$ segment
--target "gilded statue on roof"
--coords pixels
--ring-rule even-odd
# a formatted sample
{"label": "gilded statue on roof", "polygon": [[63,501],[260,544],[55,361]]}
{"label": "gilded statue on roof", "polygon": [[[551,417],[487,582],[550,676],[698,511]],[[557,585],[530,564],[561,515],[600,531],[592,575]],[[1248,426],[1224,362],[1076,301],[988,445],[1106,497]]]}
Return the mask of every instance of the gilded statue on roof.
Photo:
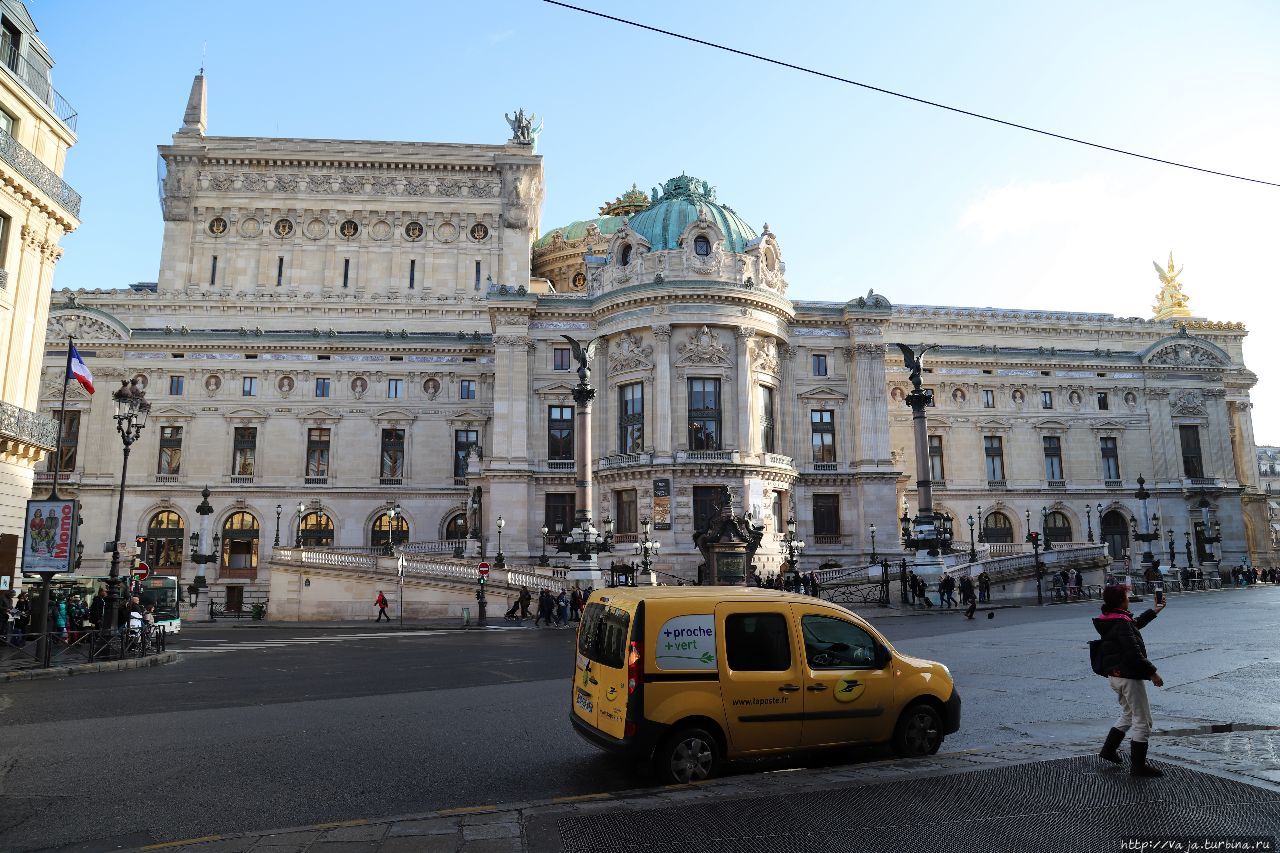
{"label": "gilded statue on roof", "polygon": [[1154,319],[1158,321],[1178,317],[1192,317],[1188,304],[1188,299],[1182,290],[1182,284],[1178,279],[1182,271],[1180,266],[1176,271],[1171,251],[1165,269],[1157,262],[1152,262],[1163,286],[1157,296],[1156,303],[1153,307]]}

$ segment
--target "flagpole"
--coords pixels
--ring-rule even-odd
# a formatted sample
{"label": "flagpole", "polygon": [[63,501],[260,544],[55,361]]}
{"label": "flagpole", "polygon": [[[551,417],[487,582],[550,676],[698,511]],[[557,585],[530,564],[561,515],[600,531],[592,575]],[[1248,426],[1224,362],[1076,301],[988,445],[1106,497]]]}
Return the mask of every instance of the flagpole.
{"label": "flagpole", "polygon": [[60,472],[61,454],[62,447],[68,385],[71,375],[71,355],[73,348],[74,337],[68,335],[67,355],[62,392],[61,407],[59,412],[57,437],[53,473],[53,479],[49,499],[54,500],[60,499],[57,489]]}

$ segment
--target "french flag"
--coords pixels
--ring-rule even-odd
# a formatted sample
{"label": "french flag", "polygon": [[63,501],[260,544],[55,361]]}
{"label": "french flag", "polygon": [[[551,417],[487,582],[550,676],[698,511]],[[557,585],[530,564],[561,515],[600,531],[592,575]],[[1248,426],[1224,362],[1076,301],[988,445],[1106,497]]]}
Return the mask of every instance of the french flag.
{"label": "french flag", "polygon": [[90,394],[94,393],[93,381],[91,373],[73,344],[69,349],[67,381],[73,378]]}

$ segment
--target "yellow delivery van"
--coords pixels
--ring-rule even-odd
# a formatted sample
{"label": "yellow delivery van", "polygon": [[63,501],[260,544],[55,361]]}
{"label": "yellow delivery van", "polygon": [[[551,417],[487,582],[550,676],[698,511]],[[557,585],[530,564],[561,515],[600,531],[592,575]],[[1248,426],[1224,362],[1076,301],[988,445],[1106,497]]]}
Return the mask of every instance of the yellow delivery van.
{"label": "yellow delivery van", "polygon": [[597,746],[651,762],[660,779],[670,782],[693,782],[714,775],[724,761],[856,744],[891,742],[898,754],[917,756],[936,753],[946,735],[959,730],[961,700],[945,665],[900,654],[867,622],[845,609],[809,596],[749,587],[625,587],[592,592],[578,631],[570,717],[576,731]]}

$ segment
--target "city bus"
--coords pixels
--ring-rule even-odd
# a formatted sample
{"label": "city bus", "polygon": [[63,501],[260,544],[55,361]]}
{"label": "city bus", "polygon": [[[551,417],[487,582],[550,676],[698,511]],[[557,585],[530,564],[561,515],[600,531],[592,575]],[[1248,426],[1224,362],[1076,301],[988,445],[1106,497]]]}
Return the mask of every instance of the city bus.
{"label": "city bus", "polygon": [[[174,576],[152,576],[138,582],[140,589],[140,600],[143,605],[155,604],[155,624],[171,634],[179,633],[181,629],[180,604],[178,578]],[[55,597],[65,599],[73,594],[79,594],[85,607],[90,607],[98,589],[108,585],[109,575],[58,574],[53,576],[50,589]],[[118,591],[123,600],[132,581],[129,577],[120,577]],[[42,584],[33,581],[28,588],[34,599],[39,595]]]}

